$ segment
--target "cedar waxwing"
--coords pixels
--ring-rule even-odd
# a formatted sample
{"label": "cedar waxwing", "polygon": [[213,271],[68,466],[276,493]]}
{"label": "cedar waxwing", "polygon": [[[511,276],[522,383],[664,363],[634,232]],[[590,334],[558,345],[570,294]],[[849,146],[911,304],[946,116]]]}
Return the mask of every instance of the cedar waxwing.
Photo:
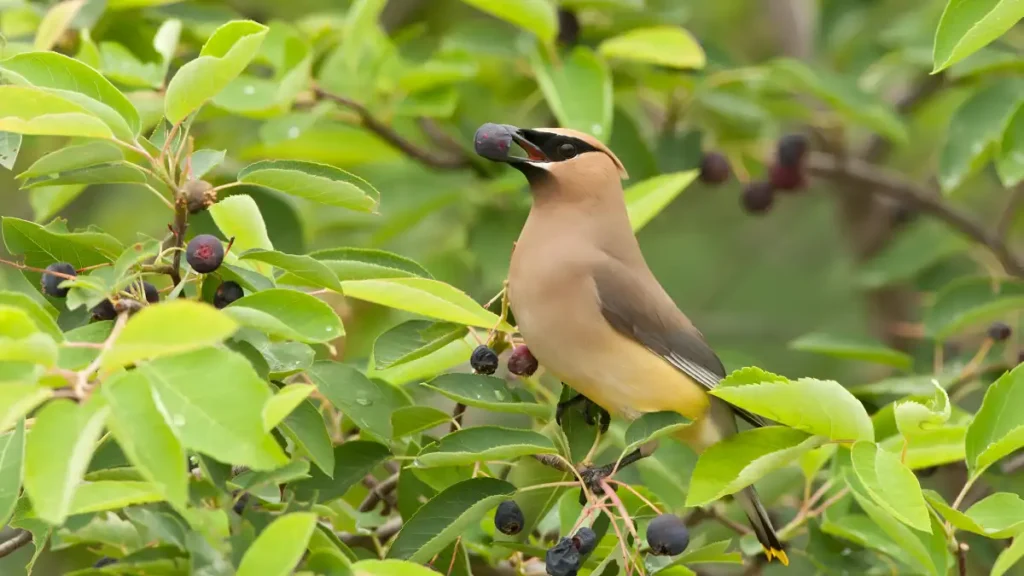
{"label": "cedar waxwing", "polygon": [[[621,179],[628,177],[622,163],[601,141],[575,130],[552,128],[523,129],[508,125],[486,124],[477,131],[474,144],[478,154],[493,161],[507,163],[523,173],[529,183],[534,203],[513,251],[508,280],[508,298],[520,332],[540,364],[583,397],[611,413],[630,420],[649,412],[674,411],[694,421],[676,436],[698,452],[737,432],[736,415],[756,426],[765,426],[765,420],[706,393],[726,376],[723,364],[691,322],[677,307],[647,266],[629,221]],[[786,566],[789,560],[752,485],[736,494],[769,560],[776,556]],[[620,468],[648,455],[653,447],[623,457]],[[513,142],[524,151],[522,158],[511,154]],[[614,470],[607,465],[593,470],[606,476]]]}

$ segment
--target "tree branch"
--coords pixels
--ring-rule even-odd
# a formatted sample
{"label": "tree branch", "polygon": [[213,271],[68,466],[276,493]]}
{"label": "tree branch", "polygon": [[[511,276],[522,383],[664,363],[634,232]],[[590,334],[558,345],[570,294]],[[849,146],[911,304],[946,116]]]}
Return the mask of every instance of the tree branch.
{"label": "tree branch", "polygon": [[371,488],[369,493],[358,507],[359,512],[368,512],[374,509],[380,501],[385,500],[388,506],[393,507],[397,504],[388,498],[397,486],[399,479],[399,474],[395,473]]}
{"label": "tree branch", "polygon": [[0,544],[0,558],[6,557],[31,542],[33,539],[32,533],[23,529],[19,529],[19,532],[13,537]]}
{"label": "tree branch", "polygon": [[360,119],[362,126],[373,132],[387,142],[414,159],[426,165],[434,168],[450,170],[470,167],[471,163],[464,155],[455,157],[437,155],[428,150],[424,149],[400,135],[390,126],[377,118],[363,105],[346,97],[331,93],[315,85],[313,90],[318,99],[327,99],[353,111]]}
{"label": "tree branch", "polygon": [[951,227],[988,248],[1009,274],[1024,278],[1024,257],[1014,253],[1003,239],[973,218],[945,202],[937,191],[909,180],[895,172],[852,158],[844,160],[825,154],[812,154],[808,160],[808,170],[815,175],[856,185],[868,191],[889,197],[907,204],[943,221]]}

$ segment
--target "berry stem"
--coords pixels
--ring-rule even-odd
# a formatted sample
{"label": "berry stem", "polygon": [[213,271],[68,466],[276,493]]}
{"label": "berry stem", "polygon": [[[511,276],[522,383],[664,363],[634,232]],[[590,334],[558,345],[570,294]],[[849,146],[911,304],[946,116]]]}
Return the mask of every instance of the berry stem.
{"label": "berry stem", "polygon": [[606,481],[611,484],[619,485],[624,487],[635,495],[658,515],[662,514],[662,511],[648,499],[645,497],[628,483],[612,479],[607,479]]}
{"label": "berry stem", "polygon": [[76,279],[76,276],[71,275],[58,272],[30,266],[24,264],[2,259],[0,259],[0,264],[4,264],[17,269],[37,272],[46,275],[50,275],[62,278],[68,280],[72,280]]}

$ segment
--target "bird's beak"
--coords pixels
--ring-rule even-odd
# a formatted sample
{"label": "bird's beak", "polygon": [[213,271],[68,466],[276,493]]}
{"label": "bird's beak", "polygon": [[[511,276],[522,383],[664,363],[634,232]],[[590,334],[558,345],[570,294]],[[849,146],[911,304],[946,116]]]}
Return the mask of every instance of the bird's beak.
{"label": "bird's beak", "polygon": [[[514,164],[551,162],[538,144],[543,133],[533,130],[519,128],[511,125],[487,123],[481,126],[477,131],[474,138],[474,148],[478,155],[493,161]],[[517,153],[516,148],[522,151],[521,155]]]}

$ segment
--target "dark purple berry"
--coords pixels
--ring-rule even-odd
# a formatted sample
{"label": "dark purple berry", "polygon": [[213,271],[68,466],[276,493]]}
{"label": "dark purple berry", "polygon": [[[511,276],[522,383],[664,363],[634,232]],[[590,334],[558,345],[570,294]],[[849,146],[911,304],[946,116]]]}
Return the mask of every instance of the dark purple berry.
{"label": "dark purple berry", "polygon": [[499,360],[498,356],[493,349],[486,345],[479,345],[473,352],[470,361],[471,366],[476,373],[488,375],[494,374],[499,364]]}
{"label": "dark purple berry", "polygon": [[76,270],[70,263],[64,262],[57,262],[46,267],[46,272],[53,272],[63,275],[61,276],[48,273],[44,273],[41,280],[42,290],[44,294],[57,298],[63,298],[67,296],[70,288],[62,288],[58,285],[68,279],[64,276],[77,276]]}
{"label": "dark purple berry", "polygon": [[748,184],[745,188],[742,195],[742,202],[745,209],[749,212],[755,214],[765,213],[770,209],[773,203],[775,191],[770,182],[764,181],[755,181]]}
{"label": "dark purple berry", "polygon": [[558,12],[559,26],[557,40],[558,43],[565,46],[572,46],[576,44],[578,40],[580,29],[580,23],[575,13],[569,10],[561,9]]}
{"label": "dark purple berry", "polygon": [[710,152],[703,155],[700,167],[700,178],[702,182],[709,184],[719,184],[724,182],[729,179],[731,171],[728,159],[723,154],[715,152]]}
{"label": "dark purple berry", "polygon": [[562,537],[555,545],[548,549],[545,555],[545,562],[546,572],[551,576],[575,576],[580,568],[581,562],[581,555],[571,539]]}
{"label": "dark purple berry", "polygon": [[224,281],[216,290],[214,296],[214,306],[219,309],[225,307],[244,296],[243,290],[239,284],[233,281]]}
{"label": "dark purple berry", "polygon": [[805,135],[799,134],[789,134],[780,138],[777,144],[777,157],[778,163],[788,167],[798,167],[803,161],[809,149],[809,143]]}
{"label": "dark purple berry", "polygon": [[1018,365],[1023,364],[1024,364],[1024,350],[1021,350],[1018,354],[1017,361]]}
{"label": "dark purple berry", "polygon": [[769,174],[769,181],[774,189],[779,190],[791,191],[801,189],[805,187],[806,183],[802,170],[799,166],[787,166],[780,163],[776,163],[771,166]]}
{"label": "dark purple berry", "polygon": [[117,560],[111,557],[103,557],[92,566],[95,568],[101,568],[112,564],[116,564]]}
{"label": "dark purple berry", "polygon": [[667,555],[674,556],[683,552],[687,547],[690,539],[688,530],[683,520],[674,514],[662,514],[651,521],[648,525],[646,533],[646,538],[652,553],[656,555]]}
{"label": "dark purple berry", "polygon": [[91,310],[92,318],[98,321],[113,320],[117,315],[114,304],[108,299],[101,302],[93,308]]}
{"label": "dark purple berry", "polygon": [[522,511],[516,502],[511,500],[501,502],[497,508],[494,520],[496,529],[502,533],[508,535],[515,535],[520,532],[525,524],[525,519]]}
{"label": "dark purple berry", "polygon": [[155,286],[147,282],[143,282],[143,287],[145,299],[148,303],[153,304],[160,302],[160,297],[159,292]]}
{"label": "dark purple berry", "polygon": [[538,361],[532,354],[526,345],[521,345],[516,347],[510,356],[507,362],[507,367],[510,373],[521,376],[530,376],[534,374],[538,368]]}
{"label": "dark purple berry", "polygon": [[572,538],[573,543],[583,558],[594,549],[597,543],[597,534],[589,527],[584,526],[584,527],[579,528]]}
{"label": "dark purple berry", "polygon": [[988,337],[997,342],[1004,341],[1009,338],[1012,333],[1012,328],[1006,323],[997,321],[992,323],[988,328],[987,333]]}
{"label": "dark purple berry", "polygon": [[190,266],[198,273],[205,274],[213,272],[221,265],[224,255],[224,250],[220,240],[214,236],[207,234],[203,234],[195,237],[188,243],[186,250],[186,259]]}

